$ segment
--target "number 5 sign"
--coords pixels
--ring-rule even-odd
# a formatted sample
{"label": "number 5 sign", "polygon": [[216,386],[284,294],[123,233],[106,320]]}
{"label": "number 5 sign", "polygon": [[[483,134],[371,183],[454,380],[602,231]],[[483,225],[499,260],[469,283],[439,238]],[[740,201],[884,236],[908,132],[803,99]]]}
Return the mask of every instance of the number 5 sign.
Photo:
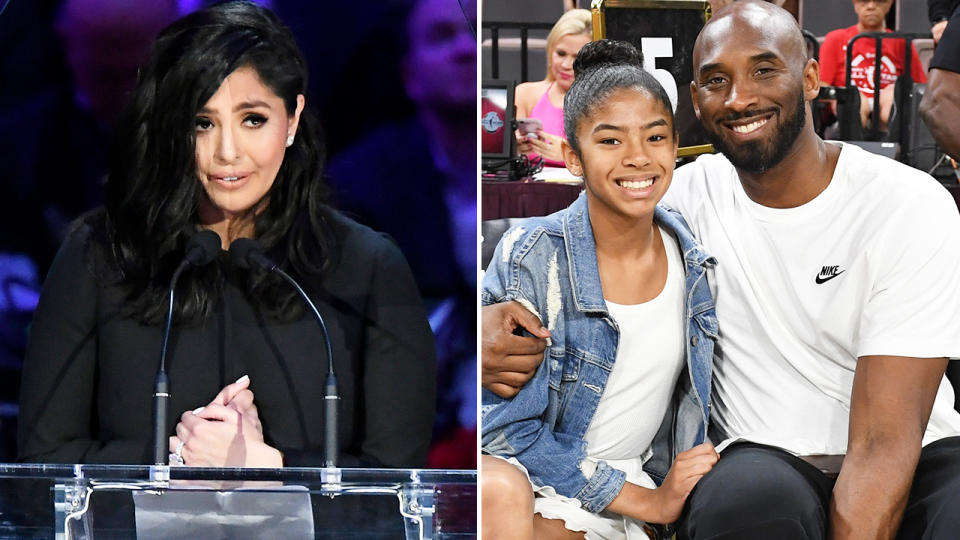
{"label": "number 5 sign", "polygon": [[643,37],[641,40],[641,48],[644,58],[643,65],[644,69],[653,75],[665,90],[671,102],[674,114],[677,110],[678,96],[678,86],[676,80],[671,72],[664,69],[660,69],[656,68],[656,59],[660,58],[671,59],[673,56],[673,47],[672,38],[654,38]]}
{"label": "number 5 sign", "polygon": [[707,0],[593,0],[593,39],[609,38],[630,42],[644,53],[644,68],[652,74],[665,89],[675,113],[680,145],[679,156],[687,156],[712,151],[712,147],[707,143],[700,123],[694,113],[688,84],[693,80],[693,67],[692,52],[696,38],[711,13]]}

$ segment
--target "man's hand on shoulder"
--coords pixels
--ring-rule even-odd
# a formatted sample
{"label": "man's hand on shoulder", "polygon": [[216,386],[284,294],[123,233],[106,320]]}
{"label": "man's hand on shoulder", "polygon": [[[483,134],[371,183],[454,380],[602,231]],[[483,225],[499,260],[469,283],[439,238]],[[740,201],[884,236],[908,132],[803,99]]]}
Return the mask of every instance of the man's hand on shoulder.
{"label": "man's hand on shoulder", "polygon": [[[535,315],[516,302],[506,302],[482,307],[482,320],[481,324],[482,340],[481,354],[482,366],[482,386],[503,398],[510,398],[516,395],[526,382],[532,378],[543,357],[549,332]],[[536,337],[519,336],[514,333],[517,328],[525,329]]]}

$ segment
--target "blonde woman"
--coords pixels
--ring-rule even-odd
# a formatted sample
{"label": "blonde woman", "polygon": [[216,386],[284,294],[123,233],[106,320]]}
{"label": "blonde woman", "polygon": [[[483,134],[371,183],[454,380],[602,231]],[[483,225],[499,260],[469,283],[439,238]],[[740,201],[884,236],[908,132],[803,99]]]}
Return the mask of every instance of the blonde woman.
{"label": "blonde woman", "polygon": [[559,143],[566,138],[563,128],[563,100],[574,79],[573,63],[582,46],[592,40],[591,12],[585,9],[572,9],[563,14],[548,34],[546,49],[547,66],[545,79],[541,81],[522,83],[515,88],[515,101],[517,118],[535,118],[541,122],[542,128],[531,134],[517,133],[518,151],[527,154],[534,159],[544,159],[546,166],[565,167]]}

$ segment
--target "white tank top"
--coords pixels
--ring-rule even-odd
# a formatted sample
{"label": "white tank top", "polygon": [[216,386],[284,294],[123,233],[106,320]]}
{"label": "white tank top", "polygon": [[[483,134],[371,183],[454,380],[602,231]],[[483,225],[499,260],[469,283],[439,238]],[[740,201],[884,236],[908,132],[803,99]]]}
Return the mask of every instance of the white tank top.
{"label": "white tank top", "polygon": [[588,457],[606,460],[638,460],[635,466],[641,465],[647,450],[661,424],[686,356],[685,342],[684,295],[685,272],[678,244],[671,234],[660,228],[668,263],[668,272],[664,288],[657,297],[645,303],[633,305],[620,305],[606,300],[608,311],[619,328],[619,342],[614,366],[585,437]]}

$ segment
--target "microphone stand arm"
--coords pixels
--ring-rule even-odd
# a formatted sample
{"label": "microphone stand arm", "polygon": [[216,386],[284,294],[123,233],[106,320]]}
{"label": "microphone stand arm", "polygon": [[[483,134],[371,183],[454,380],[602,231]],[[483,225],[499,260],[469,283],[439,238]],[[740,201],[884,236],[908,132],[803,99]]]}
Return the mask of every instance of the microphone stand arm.
{"label": "microphone stand arm", "polygon": [[335,467],[338,455],[338,433],[337,426],[338,420],[337,413],[339,396],[334,369],[332,349],[329,335],[322,317],[313,302],[297,282],[280,268],[272,264],[271,270],[279,275],[297,290],[312,312],[320,327],[325,341],[328,363],[328,369],[325,384],[324,407],[325,420],[324,453],[324,466],[330,468]]}
{"label": "microphone stand arm", "polygon": [[174,292],[176,283],[184,269],[190,265],[189,261],[183,261],[172,276],[169,292],[169,302],[167,318],[162,342],[159,368],[155,377],[155,381],[153,397],[153,425],[154,429],[153,446],[154,465],[164,465],[168,464],[169,446],[167,435],[167,427],[169,411],[169,404],[171,395],[169,379],[165,367],[165,362],[170,331],[172,325],[174,302]]}

